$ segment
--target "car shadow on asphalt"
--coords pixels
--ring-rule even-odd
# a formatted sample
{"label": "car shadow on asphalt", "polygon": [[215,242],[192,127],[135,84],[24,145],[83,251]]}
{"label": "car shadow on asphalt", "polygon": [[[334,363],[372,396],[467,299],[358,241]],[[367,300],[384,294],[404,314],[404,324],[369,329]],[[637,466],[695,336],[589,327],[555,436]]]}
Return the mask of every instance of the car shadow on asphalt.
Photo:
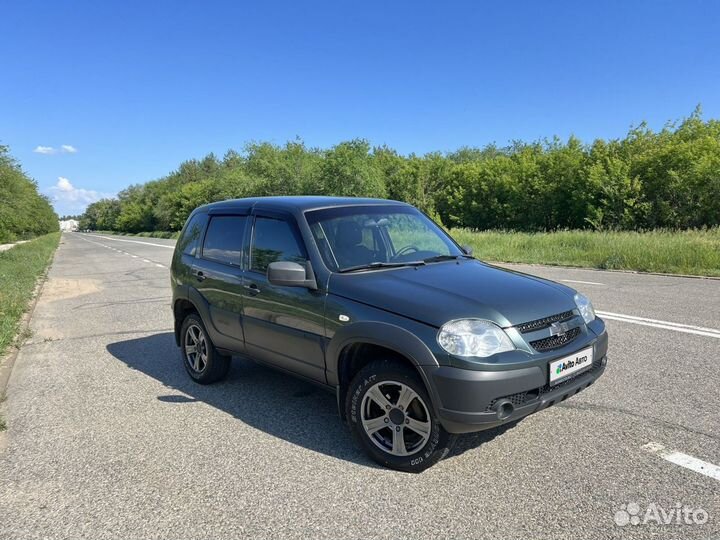
{"label": "car shadow on asphalt", "polygon": [[[110,354],[130,367],[159,381],[169,389],[168,393],[156,397],[159,401],[180,406],[188,402],[201,401],[227,413],[250,426],[289,442],[339,459],[374,468],[379,467],[354,445],[347,429],[339,419],[335,395],[312,384],[246,359],[235,357],[227,378],[213,385],[203,386],[192,381],[186,373],[172,333],[168,332],[111,343],[106,347]],[[449,457],[457,456],[491,440],[512,426],[503,426],[492,430],[460,437]]]}

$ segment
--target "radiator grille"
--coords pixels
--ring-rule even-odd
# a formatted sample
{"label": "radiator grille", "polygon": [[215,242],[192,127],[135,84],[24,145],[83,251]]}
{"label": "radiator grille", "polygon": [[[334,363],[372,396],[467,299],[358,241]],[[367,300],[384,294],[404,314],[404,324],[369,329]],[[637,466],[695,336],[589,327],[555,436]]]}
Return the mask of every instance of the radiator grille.
{"label": "radiator grille", "polygon": [[527,333],[543,329],[548,327],[555,322],[562,321],[572,318],[574,315],[573,311],[568,311],[540,319],[522,323],[514,327],[521,333]]}
{"label": "radiator grille", "polygon": [[580,327],[576,327],[563,334],[553,336],[530,342],[530,345],[537,351],[542,352],[555,349],[566,345],[574,340],[580,333]]}

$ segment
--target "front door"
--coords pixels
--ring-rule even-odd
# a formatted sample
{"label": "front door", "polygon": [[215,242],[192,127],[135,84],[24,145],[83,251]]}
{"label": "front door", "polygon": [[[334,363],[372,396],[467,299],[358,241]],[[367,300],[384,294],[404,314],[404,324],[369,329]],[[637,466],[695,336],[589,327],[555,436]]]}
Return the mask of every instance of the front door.
{"label": "front door", "polygon": [[247,350],[250,355],[317,381],[325,382],[325,369],[323,343],[324,325],[323,317],[324,303],[324,293],[300,287],[288,287],[271,285],[267,279],[267,267],[273,261],[293,261],[303,263],[309,258],[293,217],[276,214],[265,214],[258,211],[255,216],[250,245],[249,265],[244,275],[243,300],[243,317]]}

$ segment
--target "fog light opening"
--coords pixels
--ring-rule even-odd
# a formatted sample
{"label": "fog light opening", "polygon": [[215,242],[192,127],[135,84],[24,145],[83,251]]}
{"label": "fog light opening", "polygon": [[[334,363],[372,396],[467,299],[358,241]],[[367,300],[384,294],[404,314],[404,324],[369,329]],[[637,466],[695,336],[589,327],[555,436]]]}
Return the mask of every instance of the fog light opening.
{"label": "fog light opening", "polygon": [[514,407],[511,401],[505,399],[499,401],[494,405],[494,409],[499,420],[504,420],[510,417],[514,411]]}

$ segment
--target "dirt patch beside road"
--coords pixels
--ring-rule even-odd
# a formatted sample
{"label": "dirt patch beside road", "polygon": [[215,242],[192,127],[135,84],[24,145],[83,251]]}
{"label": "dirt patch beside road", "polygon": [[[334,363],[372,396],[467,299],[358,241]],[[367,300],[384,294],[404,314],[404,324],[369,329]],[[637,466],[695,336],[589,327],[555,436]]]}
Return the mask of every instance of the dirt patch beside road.
{"label": "dirt patch beside road", "polygon": [[73,298],[92,293],[99,292],[101,288],[97,280],[89,279],[50,278],[44,286],[44,291],[43,300],[49,302]]}

